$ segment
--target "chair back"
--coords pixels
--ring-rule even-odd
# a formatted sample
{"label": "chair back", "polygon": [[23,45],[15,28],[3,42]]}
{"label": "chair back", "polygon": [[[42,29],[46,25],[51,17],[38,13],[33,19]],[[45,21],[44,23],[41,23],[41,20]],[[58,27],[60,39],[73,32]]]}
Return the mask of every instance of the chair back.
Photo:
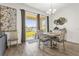
{"label": "chair back", "polygon": [[37,34],[38,32],[38,37],[39,39],[42,38],[43,32],[44,31],[38,30]]}
{"label": "chair back", "polygon": [[14,40],[12,39],[18,39],[18,37],[17,32],[10,32],[10,36],[9,34],[10,38],[10,39]]}
{"label": "chair back", "polygon": [[60,28],[61,33],[59,37],[60,40],[58,41],[64,41],[65,39],[66,34],[67,32],[65,28],[61,29]]}

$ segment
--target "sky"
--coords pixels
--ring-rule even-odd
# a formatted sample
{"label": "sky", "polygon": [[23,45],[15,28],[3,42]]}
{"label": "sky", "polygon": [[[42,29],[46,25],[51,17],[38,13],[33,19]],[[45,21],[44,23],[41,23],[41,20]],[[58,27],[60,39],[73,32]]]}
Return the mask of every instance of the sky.
{"label": "sky", "polygon": [[25,22],[26,26],[31,27],[36,27],[37,26],[37,22],[38,21],[34,20],[28,19],[30,20],[25,20]]}

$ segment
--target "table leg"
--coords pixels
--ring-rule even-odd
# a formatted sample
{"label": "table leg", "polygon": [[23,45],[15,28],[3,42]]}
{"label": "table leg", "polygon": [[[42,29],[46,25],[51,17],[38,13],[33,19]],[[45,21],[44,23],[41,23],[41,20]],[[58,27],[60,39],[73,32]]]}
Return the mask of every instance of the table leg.
{"label": "table leg", "polygon": [[50,40],[50,48],[52,48],[52,40]]}

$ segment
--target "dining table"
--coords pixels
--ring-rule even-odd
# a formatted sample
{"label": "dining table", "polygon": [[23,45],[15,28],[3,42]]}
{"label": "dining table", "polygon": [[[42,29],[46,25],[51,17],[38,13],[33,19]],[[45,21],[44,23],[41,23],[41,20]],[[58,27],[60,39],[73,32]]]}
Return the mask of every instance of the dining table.
{"label": "dining table", "polygon": [[60,36],[61,35],[61,31],[51,31],[53,32],[48,32],[42,33],[45,35],[50,38],[50,48],[52,48],[52,42],[53,44],[52,40],[53,42],[53,37]]}

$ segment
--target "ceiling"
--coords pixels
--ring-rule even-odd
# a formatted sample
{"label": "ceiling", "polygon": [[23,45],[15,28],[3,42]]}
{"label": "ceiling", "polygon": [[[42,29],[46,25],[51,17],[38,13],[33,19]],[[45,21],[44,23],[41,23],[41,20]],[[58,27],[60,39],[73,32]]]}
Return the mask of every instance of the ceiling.
{"label": "ceiling", "polygon": [[26,5],[27,5],[34,8],[46,13],[51,7],[52,4],[52,9],[56,9],[56,11],[66,6],[68,4],[66,3],[51,3],[53,4],[49,3],[26,3]]}

